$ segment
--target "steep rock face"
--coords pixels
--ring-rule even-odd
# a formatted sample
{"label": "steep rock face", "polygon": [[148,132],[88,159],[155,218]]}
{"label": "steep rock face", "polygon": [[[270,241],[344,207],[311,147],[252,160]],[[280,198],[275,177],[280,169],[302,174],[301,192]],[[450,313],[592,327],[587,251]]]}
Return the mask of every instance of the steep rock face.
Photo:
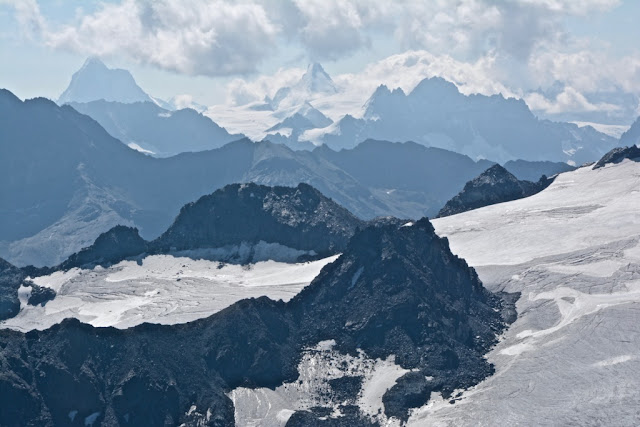
{"label": "steep rock face", "polygon": [[0,258],[0,321],[6,319],[13,317],[20,311],[20,302],[18,296],[18,289],[25,277],[25,274],[19,269],[4,260]]}
{"label": "steep rock face", "polygon": [[147,251],[147,242],[139,236],[137,228],[129,227],[119,225],[106,232],[101,234],[92,245],[71,256],[57,268],[67,270],[74,267],[80,267],[90,265],[101,265],[105,266],[111,264],[116,263],[128,257],[138,255]]}
{"label": "steep rock face", "polygon": [[[183,325],[163,326],[145,324],[131,329],[95,328],[70,319],[47,330],[24,334],[0,330],[0,399],[14,403],[0,414],[1,425],[111,425],[131,423],[142,426],[179,425],[225,426],[234,424],[234,406],[225,393],[237,387],[272,387],[296,379],[298,362],[304,349],[324,339],[335,339],[338,350],[351,353],[360,348],[373,358],[394,355],[401,366],[432,377],[428,388],[409,375],[384,398],[392,412],[402,418],[409,408],[427,399],[427,391],[440,391],[446,396],[457,388],[473,385],[492,372],[492,367],[482,357],[504,327],[500,312],[502,302],[483,288],[474,271],[463,260],[450,253],[447,241],[436,236],[428,220],[401,227],[397,221],[380,221],[356,234],[337,261],[325,267],[313,283],[289,303],[275,302],[265,298],[243,300],[210,317]],[[292,415],[292,425],[298,420],[307,425],[340,425],[341,420],[327,420],[326,409]],[[342,408],[350,425],[369,425],[356,406]],[[342,381],[336,387],[346,394],[358,393],[360,381]]]}
{"label": "steep rock face", "polygon": [[640,116],[631,126],[626,132],[621,135],[620,140],[620,145],[624,146],[635,145],[640,144]]}
{"label": "steep rock face", "polygon": [[613,149],[604,155],[593,167],[593,169],[603,168],[606,164],[613,164],[622,162],[625,159],[629,159],[637,161],[640,159],[640,149],[636,145],[632,145],[628,147],[618,147]]}
{"label": "steep rock face", "polygon": [[437,217],[444,217],[490,205],[518,199],[530,196],[539,192],[551,184],[552,180],[543,175],[538,182],[520,181],[503,167],[497,164],[484,172],[476,178],[468,182],[460,193],[446,203],[444,207],[439,212]]}
{"label": "steep rock face", "polygon": [[306,251],[312,251],[321,256],[337,253],[344,248],[356,229],[364,223],[338,204],[322,195],[319,191],[306,184],[300,184],[296,188],[284,187],[270,187],[253,184],[235,184],[228,186],[183,207],[175,222],[162,236],[152,243],[153,247],[160,250],[167,250],[174,248],[178,250],[223,247],[227,245],[235,245],[243,242],[255,244],[261,241],[268,243],[276,243],[291,248]]}

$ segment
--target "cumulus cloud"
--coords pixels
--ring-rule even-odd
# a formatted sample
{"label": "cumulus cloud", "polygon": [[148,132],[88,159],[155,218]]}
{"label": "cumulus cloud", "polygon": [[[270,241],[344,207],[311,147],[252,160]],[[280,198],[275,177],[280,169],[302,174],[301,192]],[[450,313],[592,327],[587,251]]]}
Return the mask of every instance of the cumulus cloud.
{"label": "cumulus cloud", "polygon": [[234,79],[228,84],[226,89],[227,97],[227,103],[235,106],[247,104],[258,101],[262,101],[267,97],[273,97],[278,89],[291,86],[301,78],[305,71],[303,68],[281,68],[276,73],[269,75],[265,74],[253,79],[248,79],[238,78]]}
{"label": "cumulus cloud", "polygon": [[[278,29],[268,17],[263,6],[259,4],[242,2],[181,0],[123,0],[119,3],[103,3],[95,13],[82,16],[77,23],[54,29],[47,29],[35,1],[14,1],[18,19],[32,26],[39,25],[41,36],[45,44],[51,47],[99,57],[122,55],[141,63],[154,65],[159,68],[185,74],[219,76],[245,73],[255,71],[258,64],[275,49]],[[24,4],[32,5],[29,9]]]}
{"label": "cumulus cloud", "polygon": [[529,0],[496,2],[492,0],[444,0],[391,2],[363,0],[217,0],[208,1],[188,0],[124,0],[102,3],[96,11],[81,16],[63,28],[48,28],[35,0],[0,0],[13,4],[24,30],[39,35],[48,46],[97,56],[124,55],[137,61],[180,73],[216,76],[253,72],[284,40],[301,47],[314,60],[337,59],[373,45],[375,37],[395,37],[396,42],[409,49],[424,49],[436,54],[446,54],[458,59],[473,61],[489,54],[526,61],[537,47],[546,44],[566,44],[561,18],[567,15],[579,15],[610,8],[618,4],[619,0]]}
{"label": "cumulus cloud", "polygon": [[595,104],[590,102],[585,96],[574,88],[565,86],[564,90],[552,99],[547,99],[544,95],[537,93],[531,93],[525,96],[525,100],[529,107],[534,111],[542,111],[548,114],[559,114],[569,112],[579,113],[582,112],[611,112],[619,110],[621,107],[608,103],[599,103]]}

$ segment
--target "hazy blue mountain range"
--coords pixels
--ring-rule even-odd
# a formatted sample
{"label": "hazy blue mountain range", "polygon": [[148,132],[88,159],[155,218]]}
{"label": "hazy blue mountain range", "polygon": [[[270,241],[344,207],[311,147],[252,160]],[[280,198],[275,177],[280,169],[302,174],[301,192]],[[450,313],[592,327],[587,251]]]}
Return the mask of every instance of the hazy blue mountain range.
{"label": "hazy blue mountain range", "polygon": [[623,146],[637,145],[640,144],[640,116],[625,133],[621,136],[620,141],[620,145]]}
{"label": "hazy blue mountain range", "polygon": [[108,133],[94,120],[67,106],[61,107],[50,101],[40,98],[23,102],[5,89],[0,94],[0,132],[3,143],[0,147],[1,184],[0,191],[4,202],[0,217],[0,256],[17,265],[29,264],[48,265],[58,264],[67,256],[92,243],[99,234],[118,224],[137,227],[145,239],[155,238],[172,222],[181,206],[230,183],[253,182],[268,185],[295,186],[302,182],[310,184],[363,219],[389,215],[407,218],[432,216],[470,180],[493,163],[485,161],[476,162],[463,155],[414,143],[396,143],[368,141],[351,150],[334,151],[324,146],[312,151],[293,151],[285,146],[268,142],[255,143],[245,138],[216,149],[197,153],[185,153],[165,159],[152,158],[127,147]]}
{"label": "hazy blue mountain range", "polygon": [[185,152],[203,151],[218,148],[229,142],[240,139],[244,135],[230,134],[223,128],[214,123],[211,119],[192,109],[185,109],[170,111],[159,106],[152,102],[120,103],[101,100],[85,103],[68,103],[76,110],[93,118],[113,136],[132,147],[157,157],[166,157]]}
{"label": "hazy blue mountain range", "polygon": [[617,144],[617,140],[590,127],[579,127],[573,124],[538,119],[529,109],[524,101],[497,95],[492,96],[476,95],[467,96],[460,93],[454,84],[441,78],[427,78],[420,83],[407,95],[400,89],[390,90],[382,84],[368,100],[363,118],[355,118],[348,115],[316,136],[316,143],[324,143],[335,149],[351,148],[361,141],[370,138],[400,141],[412,140],[425,145],[444,148],[468,155],[473,158],[488,158],[503,162],[517,159],[536,160],[571,161],[577,164],[596,160]]}

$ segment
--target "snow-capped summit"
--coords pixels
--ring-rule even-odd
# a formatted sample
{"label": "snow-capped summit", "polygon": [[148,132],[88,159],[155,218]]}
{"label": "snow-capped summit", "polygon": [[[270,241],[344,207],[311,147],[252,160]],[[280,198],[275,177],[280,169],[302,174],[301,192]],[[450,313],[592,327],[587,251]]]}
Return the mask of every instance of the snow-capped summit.
{"label": "snow-capped summit", "polygon": [[338,93],[338,89],[333,81],[320,64],[316,63],[312,63],[308,67],[306,71],[299,80],[294,85],[280,88],[275,94],[272,99],[266,99],[274,110],[296,106],[312,100],[318,97],[332,95]]}
{"label": "snow-capped summit", "polygon": [[319,63],[311,63],[308,67],[306,72],[296,86],[300,88],[304,89],[310,93],[314,93],[333,94],[339,92],[330,76]]}
{"label": "snow-capped summit", "polygon": [[93,57],[87,59],[83,65],[72,77],[70,84],[58,99],[58,104],[73,102],[89,102],[97,100],[115,101],[124,103],[145,102],[158,103],[140,88],[129,71],[122,69],[110,69],[98,58]]}

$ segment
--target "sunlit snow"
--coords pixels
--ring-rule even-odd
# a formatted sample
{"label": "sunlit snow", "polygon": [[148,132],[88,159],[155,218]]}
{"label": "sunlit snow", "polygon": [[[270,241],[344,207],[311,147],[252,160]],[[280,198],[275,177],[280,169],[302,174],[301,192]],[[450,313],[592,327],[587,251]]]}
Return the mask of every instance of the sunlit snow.
{"label": "sunlit snow", "polygon": [[[147,256],[139,263],[135,261],[125,261],[108,268],[97,267],[89,270],[75,268],[66,272],[57,272],[50,275],[34,278],[33,283],[55,289],[58,295],[43,307],[21,304],[22,309],[17,316],[4,322],[0,326],[25,331],[35,329],[44,329],[65,319],[72,317],[95,326],[111,326],[126,328],[145,322],[167,324],[182,323],[209,316],[243,298],[267,296],[273,299],[289,300],[311,281],[326,264],[335,260],[335,256],[316,261],[296,264],[271,261],[265,261],[247,265],[226,264],[215,261],[168,255]],[[21,301],[27,297],[27,288],[22,287],[24,296]]]}
{"label": "sunlit snow", "polygon": [[448,237],[453,252],[463,257],[476,268],[486,287],[494,291],[522,292],[517,305],[519,317],[488,356],[497,373],[465,393],[453,406],[446,401],[434,402],[413,412],[408,425],[586,425],[635,425],[639,415],[637,403],[640,399],[640,329],[637,324],[640,296],[640,163],[625,161],[596,170],[586,167],[560,175],[549,188],[533,197],[496,205],[433,221],[437,233]]}

